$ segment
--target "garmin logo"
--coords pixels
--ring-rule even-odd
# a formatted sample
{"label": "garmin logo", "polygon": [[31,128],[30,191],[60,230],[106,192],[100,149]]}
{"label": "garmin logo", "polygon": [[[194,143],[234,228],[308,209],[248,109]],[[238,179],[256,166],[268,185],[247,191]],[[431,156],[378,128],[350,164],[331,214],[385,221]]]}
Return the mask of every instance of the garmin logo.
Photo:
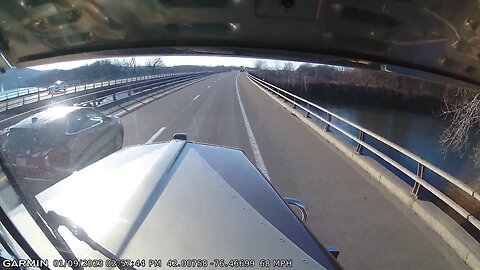
{"label": "garmin logo", "polygon": [[38,260],[27,259],[9,260],[8,259],[2,261],[2,266],[6,268],[20,267],[33,268],[48,267],[48,259]]}

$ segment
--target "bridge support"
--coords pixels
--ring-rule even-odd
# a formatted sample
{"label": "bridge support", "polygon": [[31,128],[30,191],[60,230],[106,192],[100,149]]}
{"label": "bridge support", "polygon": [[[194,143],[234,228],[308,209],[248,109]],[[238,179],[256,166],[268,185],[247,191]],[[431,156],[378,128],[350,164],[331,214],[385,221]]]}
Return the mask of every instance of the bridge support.
{"label": "bridge support", "polygon": [[330,124],[329,124],[331,121],[331,114],[327,113],[327,119],[328,123],[325,124],[324,130],[328,132],[329,130],[330,132]]}
{"label": "bridge support", "polygon": [[[359,142],[356,149],[356,153],[360,155],[362,154],[362,151],[363,147]],[[364,131],[360,130],[359,135],[359,139],[360,141],[364,141],[365,134]]]}
{"label": "bridge support", "polygon": [[[423,179],[424,174],[424,170],[425,166],[420,163],[417,163],[417,176],[422,179]],[[420,187],[420,184],[417,182],[415,182],[412,191],[412,195],[414,195],[414,197],[418,199],[418,195]]]}

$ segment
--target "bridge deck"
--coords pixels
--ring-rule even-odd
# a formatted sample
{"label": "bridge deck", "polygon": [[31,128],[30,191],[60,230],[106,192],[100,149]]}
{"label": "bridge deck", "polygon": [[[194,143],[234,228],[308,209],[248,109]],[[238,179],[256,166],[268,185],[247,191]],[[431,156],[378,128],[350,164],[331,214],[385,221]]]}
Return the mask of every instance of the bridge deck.
{"label": "bridge deck", "polygon": [[156,133],[155,141],[170,140],[175,132],[186,132],[190,140],[231,146],[241,148],[254,163],[259,163],[259,153],[272,182],[282,196],[295,197],[305,202],[309,210],[309,218],[307,225],[317,238],[328,247],[336,247],[341,250],[339,261],[347,269],[468,269],[461,259],[434,233],[411,212],[393,199],[354,164],[281,106],[260,90],[241,73],[238,77],[238,90],[248,122],[260,152],[252,151],[252,139],[247,130],[237,94],[236,80],[238,72],[231,72],[216,75],[145,105],[137,107],[130,113],[122,117],[126,132],[125,145],[145,143]]}
{"label": "bridge deck", "polygon": [[[187,132],[189,140],[231,146],[243,149],[250,160],[266,170],[272,183],[282,196],[297,198],[305,202],[309,212],[307,226],[324,245],[341,249],[339,261],[346,269],[469,269],[466,265],[446,243],[406,207],[400,203],[349,159],[256,86],[242,73],[231,72],[209,76],[180,90],[161,94],[161,98],[153,99],[154,94],[124,103],[107,111],[121,116],[125,129],[125,146],[156,141],[169,141],[175,132]],[[51,183],[37,182],[28,186],[28,191],[35,194],[46,188]],[[10,189],[0,190],[0,198],[14,202],[16,197]],[[4,186],[4,178],[0,178],[0,186]],[[244,122],[248,122],[249,133]]]}

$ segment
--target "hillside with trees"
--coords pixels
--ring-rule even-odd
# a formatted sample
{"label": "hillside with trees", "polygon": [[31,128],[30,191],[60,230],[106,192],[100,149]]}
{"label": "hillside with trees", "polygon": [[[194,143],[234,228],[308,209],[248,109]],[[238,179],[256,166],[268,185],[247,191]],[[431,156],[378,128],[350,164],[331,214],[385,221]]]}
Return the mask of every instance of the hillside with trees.
{"label": "hillside with trees", "polygon": [[[276,63],[271,67],[264,61],[256,61],[255,69],[251,73],[267,81],[292,93],[319,104],[326,104],[361,105],[370,107],[420,112],[443,118],[448,124],[440,138],[431,138],[438,140],[443,149],[444,153],[452,152],[460,156],[468,156],[477,171],[480,167],[480,108],[480,93],[475,89],[466,89],[455,85],[396,74],[380,70],[362,69],[336,66],[303,64],[297,67],[288,62],[281,66]],[[468,195],[454,187],[450,186],[445,191],[448,196],[455,198],[467,209],[476,216],[480,216],[480,204]],[[473,188],[480,189],[480,181],[474,181],[469,183]]]}
{"label": "hillside with trees", "polygon": [[453,101],[456,97],[456,86],[386,72],[379,70],[350,68],[336,66],[303,64],[296,68],[288,62],[282,66],[269,69],[264,61],[257,61],[254,74],[280,87],[300,96],[313,100],[334,103],[350,104],[401,109],[429,113],[440,114],[445,101]]}
{"label": "hillside with trees", "polygon": [[57,69],[46,71],[39,71],[27,68],[17,69],[10,69],[4,74],[0,74],[0,85],[4,91],[11,89],[25,87],[44,87],[49,85],[58,80],[66,81],[70,85],[83,83],[116,79],[128,77],[141,76],[156,74],[160,74],[184,72],[211,71],[227,71],[238,67],[210,66],[184,65],[180,66],[165,66],[161,57],[151,58],[143,65],[138,64],[136,58],[132,57],[124,60],[100,60],[91,64],[68,70]]}

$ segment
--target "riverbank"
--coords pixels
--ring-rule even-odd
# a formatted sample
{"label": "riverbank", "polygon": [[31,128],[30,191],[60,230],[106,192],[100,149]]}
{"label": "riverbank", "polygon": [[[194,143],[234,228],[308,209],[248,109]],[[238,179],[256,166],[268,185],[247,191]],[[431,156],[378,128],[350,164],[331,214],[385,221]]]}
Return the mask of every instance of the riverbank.
{"label": "riverbank", "polygon": [[[444,171],[466,183],[473,188],[480,187],[479,175],[480,171],[475,168],[470,158],[470,153],[473,147],[469,148],[463,156],[450,152],[444,153],[440,138],[443,132],[449,125],[449,121],[441,117],[440,113],[434,111],[410,110],[403,106],[372,105],[364,100],[355,104],[354,99],[350,100],[315,98],[315,93],[302,91],[297,88],[296,92],[301,92],[301,96],[348,120],[374,132],[430,162]],[[458,203],[476,217],[480,219],[480,203],[469,195],[462,191],[432,172],[425,170],[424,179]],[[412,172],[416,171],[417,163],[391,148],[367,136],[365,141]],[[467,230],[472,233],[476,232],[475,228],[471,228],[471,224],[442,202],[438,200],[428,192],[421,190],[420,195],[422,199],[431,201],[446,212]],[[413,181],[408,177],[369,151],[364,151],[364,154],[370,157],[408,184],[413,187]],[[358,132],[351,127],[333,119],[333,123],[350,133],[354,134]],[[341,134],[337,134],[355,147],[355,143]],[[322,127],[323,123],[319,120],[311,118]],[[278,86],[274,80],[269,82]],[[480,236],[476,234],[476,238],[480,240]],[[305,86],[308,90],[309,85]]]}
{"label": "riverbank", "polygon": [[315,117],[305,117],[301,109],[290,106],[282,99],[264,90],[266,94],[270,96],[291,114],[311,128],[342,152],[349,158],[354,161],[364,170],[374,178],[383,187],[412,211],[447,243],[450,247],[454,249],[466,264],[473,269],[480,268],[480,260],[479,245],[480,237],[478,230],[470,231],[471,224],[463,222],[455,217],[448,216],[444,213],[450,209],[443,209],[440,205],[435,205],[430,201],[426,201],[420,193],[420,200],[411,194],[412,187],[400,179],[397,175],[374,159],[364,151],[362,155],[357,154],[355,147],[338,132],[337,128],[344,128],[335,123],[336,128],[331,128],[327,132],[322,125],[317,122]]}
{"label": "riverbank", "polygon": [[297,95],[304,97],[310,100],[319,100],[332,103],[341,102],[342,104],[370,106],[380,108],[394,109],[430,114],[441,114],[444,103],[455,103],[458,98],[457,93],[458,89],[455,85],[405,76],[379,70],[346,68],[323,65],[314,66],[304,65],[295,70],[254,70],[253,74]]}

